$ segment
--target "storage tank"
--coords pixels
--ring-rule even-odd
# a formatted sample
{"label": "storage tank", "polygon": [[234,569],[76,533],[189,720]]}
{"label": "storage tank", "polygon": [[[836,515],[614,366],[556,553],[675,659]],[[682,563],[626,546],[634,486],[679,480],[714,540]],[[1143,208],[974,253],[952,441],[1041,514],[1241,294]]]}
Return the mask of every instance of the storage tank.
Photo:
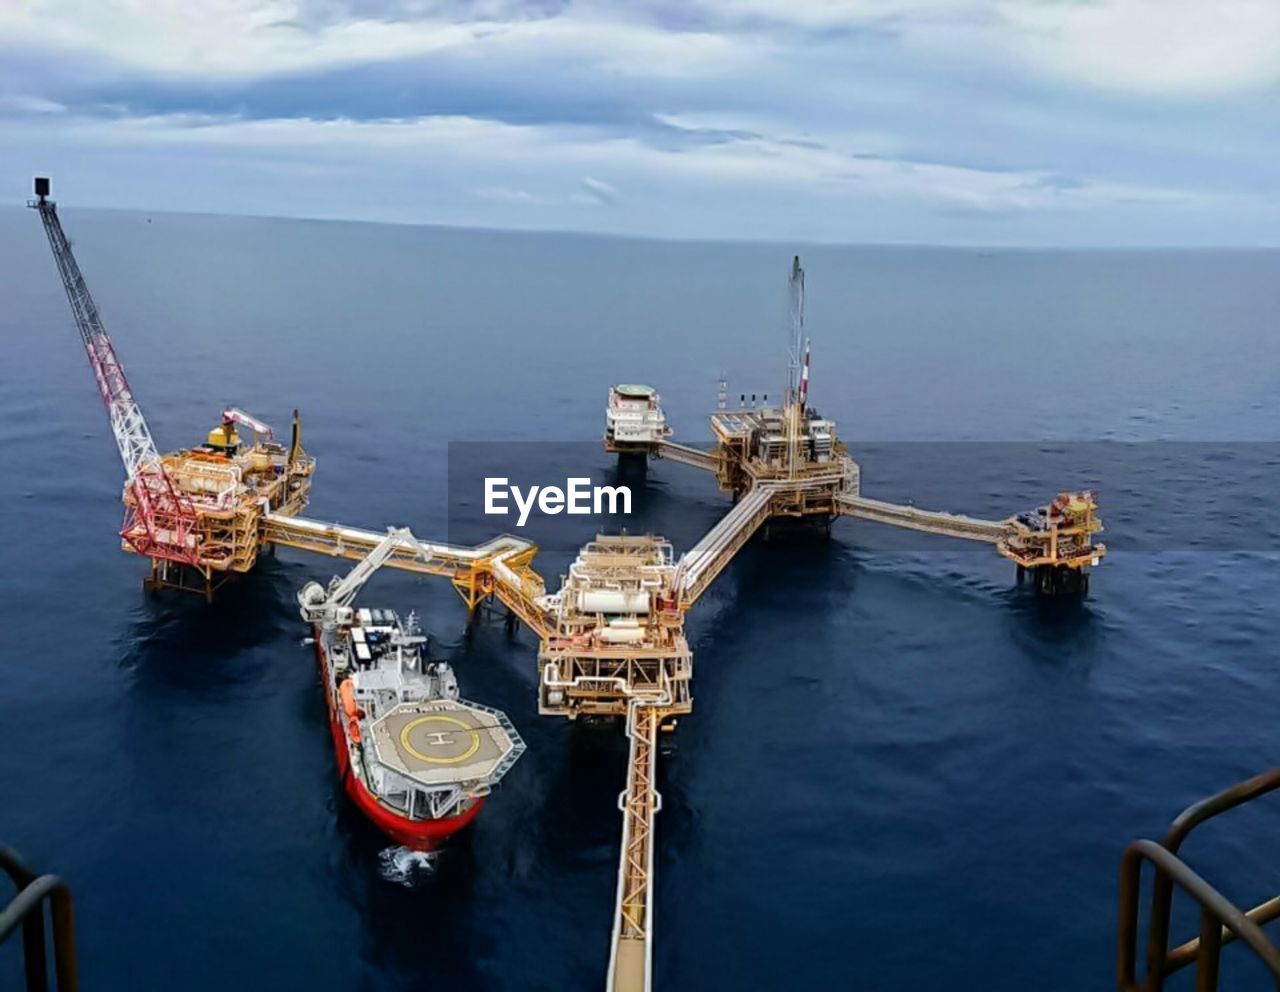
{"label": "storage tank", "polygon": [[648,592],[628,592],[617,590],[585,590],[579,593],[579,611],[586,613],[620,614],[624,613],[647,614],[650,608],[650,597]]}
{"label": "storage tank", "polygon": [[632,644],[641,642],[644,638],[644,629],[634,620],[612,621],[607,627],[597,629],[596,636],[601,642],[617,644],[621,643]]}

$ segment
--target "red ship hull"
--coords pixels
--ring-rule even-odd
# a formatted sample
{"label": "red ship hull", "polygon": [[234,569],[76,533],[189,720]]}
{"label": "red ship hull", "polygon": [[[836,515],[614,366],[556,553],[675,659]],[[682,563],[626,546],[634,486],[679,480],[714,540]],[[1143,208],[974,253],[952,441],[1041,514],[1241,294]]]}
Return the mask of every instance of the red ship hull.
{"label": "red ship hull", "polygon": [[391,839],[413,850],[433,851],[472,822],[484,804],[484,799],[478,799],[464,812],[459,815],[431,820],[412,819],[399,813],[382,802],[353,772],[338,701],[328,682],[328,674],[323,649],[316,630],[316,657],[322,689],[325,696],[338,770],[347,795],[368,819]]}

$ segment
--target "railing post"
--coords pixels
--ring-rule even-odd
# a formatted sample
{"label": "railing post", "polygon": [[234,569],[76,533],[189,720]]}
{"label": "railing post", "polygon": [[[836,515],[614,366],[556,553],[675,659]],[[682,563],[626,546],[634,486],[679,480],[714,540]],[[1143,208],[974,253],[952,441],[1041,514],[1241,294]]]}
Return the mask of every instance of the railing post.
{"label": "railing post", "polygon": [[1136,956],[1138,917],[1137,909],[1141,885],[1142,858],[1130,847],[1123,853],[1120,875],[1120,885],[1116,982],[1120,992],[1133,992],[1137,989],[1136,974]]}
{"label": "railing post", "polygon": [[63,884],[52,893],[50,913],[53,929],[55,964],[55,973],[58,992],[79,992],[77,959],[75,950],[74,917],[72,898],[68,888]]}
{"label": "railing post", "polygon": [[22,924],[25,983],[27,992],[49,992],[45,934],[46,916],[44,905],[47,900],[51,907],[48,916],[52,923],[56,985],[58,992],[79,992],[74,940],[74,919],[72,898],[66,884],[54,875],[36,876],[11,849],[0,846],[0,868],[14,883],[18,893],[6,905],[0,906],[0,943]]}
{"label": "railing post", "polygon": [[1196,992],[1217,992],[1219,979],[1222,931],[1222,924],[1207,907],[1202,909],[1201,918],[1199,952],[1196,975]]}
{"label": "railing post", "polygon": [[1157,865],[1153,865],[1154,873],[1147,951],[1147,976],[1144,992],[1162,992],[1166,969],[1166,960],[1168,952],[1173,887],[1172,880]]}
{"label": "railing post", "polygon": [[48,982],[45,937],[45,922],[43,909],[41,905],[34,911],[28,914],[23,923],[23,941],[24,965],[27,992],[47,992]]}

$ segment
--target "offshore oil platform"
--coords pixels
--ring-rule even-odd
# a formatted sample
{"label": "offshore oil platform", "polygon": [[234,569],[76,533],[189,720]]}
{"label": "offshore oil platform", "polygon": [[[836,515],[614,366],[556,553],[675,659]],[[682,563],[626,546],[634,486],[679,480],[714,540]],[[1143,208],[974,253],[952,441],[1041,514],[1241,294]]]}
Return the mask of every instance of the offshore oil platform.
{"label": "offshore oil platform", "polygon": [[375,531],[302,517],[316,463],[303,451],[296,413],[290,445],[276,443],[268,426],[231,407],[202,446],[160,456],[63,231],[47,179],[40,178],[30,204],[40,215],[125,466],[123,549],[151,560],[148,586],[195,590],[211,598],[222,581],[251,569],[264,547],[282,546],[449,579],[474,619],[481,606],[497,601],[538,636],[538,713],[564,717],[614,717],[623,721],[629,741],[628,777],[619,801],[623,821],[607,987],[618,992],[651,989],[654,928],[654,828],[661,801],[655,785],[659,731],[692,710],[693,657],[684,632],[685,615],[753,535],[771,518],[807,519],[826,525],[841,515],[991,545],[1044,595],[1084,595],[1090,573],[1107,551],[1093,536],[1102,529],[1093,492],[1063,493],[1043,507],[995,521],[879,501],[862,495],[859,467],[836,435],[836,425],[808,404],[810,351],[804,328],[804,274],[796,258],[789,273],[790,323],[786,388],[779,406],[729,411],[722,391],[710,424],[716,441],[710,451],[674,443],[656,392],[648,386],[613,386],[605,413],[604,447],[624,460],[661,458],[708,471],[734,504],[695,546],[681,553],[659,536],[598,535],[583,547],[557,592],[550,593],[532,564],[538,547],[526,540],[504,534],[474,548],[420,541],[406,531]]}

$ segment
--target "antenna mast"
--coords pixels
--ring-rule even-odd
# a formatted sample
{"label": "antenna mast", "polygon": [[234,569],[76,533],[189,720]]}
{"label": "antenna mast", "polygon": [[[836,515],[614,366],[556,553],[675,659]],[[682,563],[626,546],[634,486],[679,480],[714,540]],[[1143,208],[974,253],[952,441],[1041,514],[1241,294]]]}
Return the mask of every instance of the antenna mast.
{"label": "antenna mast", "polygon": [[787,351],[788,365],[786,389],[784,395],[784,406],[789,406],[797,400],[799,386],[804,332],[804,271],[800,265],[798,256],[794,256],[789,278],[789,321]]}
{"label": "antenna mast", "polygon": [[797,467],[802,411],[802,351],[804,339],[804,272],[800,265],[798,256],[794,256],[789,279],[788,373],[784,402],[783,415],[786,419],[788,450],[788,472],[794,477]]}

